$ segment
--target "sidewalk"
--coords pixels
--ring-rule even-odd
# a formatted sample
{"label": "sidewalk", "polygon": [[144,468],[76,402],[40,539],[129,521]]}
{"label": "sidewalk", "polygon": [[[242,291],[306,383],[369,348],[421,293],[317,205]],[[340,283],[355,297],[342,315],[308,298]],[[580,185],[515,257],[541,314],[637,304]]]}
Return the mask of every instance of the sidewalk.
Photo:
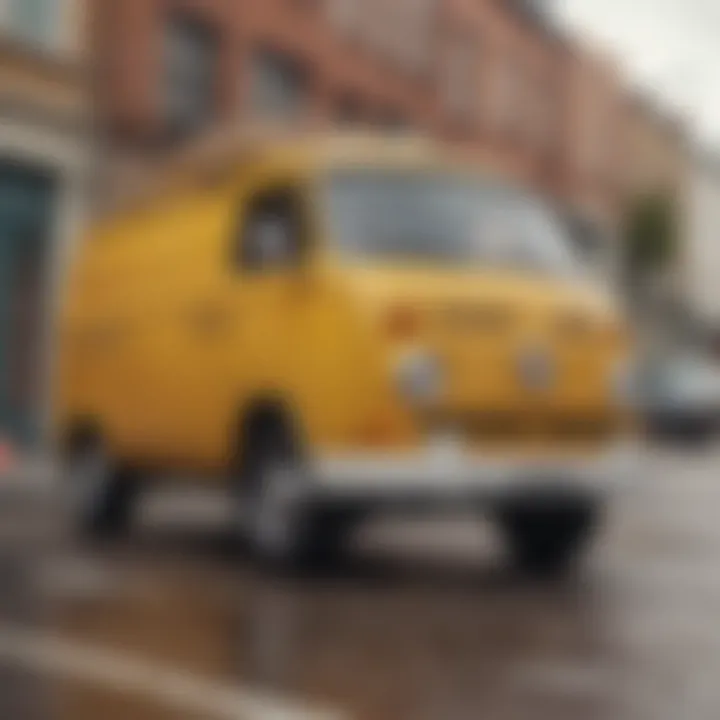
{"label": "sidewalk", "polygon": [[24,457],[14,458],[11,463],[0,471],[0,498],[5,498],[9,495],[32,495],[48,493],[54,487],[56,479],[56,471],[52,458],[41,456]]}

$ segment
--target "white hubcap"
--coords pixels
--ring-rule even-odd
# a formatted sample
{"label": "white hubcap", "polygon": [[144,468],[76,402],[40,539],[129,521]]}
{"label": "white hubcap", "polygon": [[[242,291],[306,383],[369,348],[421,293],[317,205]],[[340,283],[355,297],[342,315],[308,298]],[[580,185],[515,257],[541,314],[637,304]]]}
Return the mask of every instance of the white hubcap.
{"label": "white hubcap", "polygon": [[100,449],[85,453],[71,466],[70,489],[70,498],[73,508],[77,512],[87,512],[91,510],[93,505],[97,500],[107,479],[108,465],[107,458]]}
{"label": "white hubcap", "polygon": [[282,554],[288,551],[296,539],[300,483],[295,469],[289,465],[279,463],[268,465],[264,471],[261,485],[263,489],[262,494],[258,499],[254,521],[255,540],[260,549],[271,554]]}

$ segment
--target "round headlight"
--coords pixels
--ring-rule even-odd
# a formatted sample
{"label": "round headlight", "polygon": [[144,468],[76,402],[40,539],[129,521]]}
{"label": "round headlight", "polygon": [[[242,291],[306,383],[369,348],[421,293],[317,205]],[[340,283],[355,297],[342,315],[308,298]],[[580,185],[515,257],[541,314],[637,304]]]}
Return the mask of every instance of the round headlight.
{"label": "round headlight", "polygon": [[401,392],[407,399],[415,403],[425,403],[432,402],[438,398],[442,392],[444,384],[444,373],[440,362],[434,355],[421,351],[414,351],[401,358],[396,368],[396,379]]}

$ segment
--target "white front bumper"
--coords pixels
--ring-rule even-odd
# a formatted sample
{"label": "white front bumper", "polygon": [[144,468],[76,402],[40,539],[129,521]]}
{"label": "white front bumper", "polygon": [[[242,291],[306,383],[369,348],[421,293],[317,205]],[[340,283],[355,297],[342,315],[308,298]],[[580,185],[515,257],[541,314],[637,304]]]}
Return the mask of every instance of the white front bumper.
{"label": "white front bumper", "polygon": [[609,496],[633,483],[640,473],[640,448],[633,445],[611,447],[600,454],[569,456],[484,456],[449,450],[434,452],[430,450],[409,454],[368,454],[327,456],[315,461],[310,473],[313,492],[321,497],[371,499],[415,497],[433,500],[472,498],[491,501],[518,492],[549,491],[578,492],[595,496]]}

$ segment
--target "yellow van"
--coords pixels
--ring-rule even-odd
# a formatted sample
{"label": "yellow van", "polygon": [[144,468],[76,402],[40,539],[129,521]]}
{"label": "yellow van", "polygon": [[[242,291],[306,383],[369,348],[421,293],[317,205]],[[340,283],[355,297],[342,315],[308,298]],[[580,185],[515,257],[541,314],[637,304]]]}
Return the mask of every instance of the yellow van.
{"label": "yellow van", "polygon": [[493,514],[521,565],[535,569],[563,569],[590,535],[604,502],[628,473],[628,336],[611,300],[586,279],[556,221],[540,199],[455,161],[430,144],[409,139],[336,136],[207,143],[177,161],[156,186],[97,226],[81,249],[64,310],[58,377],[57,427],[81,526],[99,533],[117,533],[127,528],[143,477],[180,474],[221,481],[231,492],[237,526],[260,557],[281,561],[326,558],[338,552],[352,527],[374,510],[457,504]]}

